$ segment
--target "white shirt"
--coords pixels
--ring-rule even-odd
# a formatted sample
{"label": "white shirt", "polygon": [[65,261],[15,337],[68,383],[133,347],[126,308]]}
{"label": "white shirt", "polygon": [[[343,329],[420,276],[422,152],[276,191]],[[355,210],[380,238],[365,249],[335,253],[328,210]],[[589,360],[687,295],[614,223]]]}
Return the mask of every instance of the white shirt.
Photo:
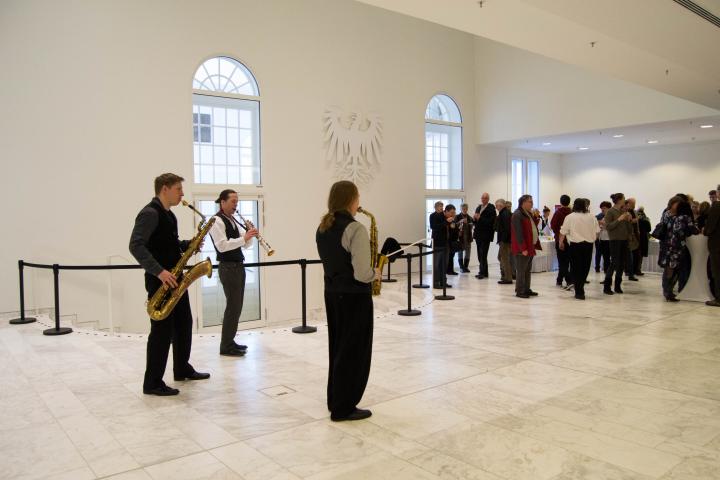
{"label": "white shirt", "polygon": [[220,216],[222,215],[226,218],[230,218],[232,225],[235,230],[238,230],[238,221],[233,217],[228,217],[223,214],[217,214],[215,222],[211,228],[209,233],[216,248],[221,253],[233,250],[239,247],[246,249],[250,248],[252,242],[252,238],[247,242],[246,242],[242,233],[238,238],[228,239],[225,228],[225,224]]}
{"label": "white shirt", "polygon": [[597,220],[593,214],[589,213],[584,213],[574,212],[566,216],[559,232],[567,237],[568,242],[573,243],[587,242],[594,243],[600,230]]}

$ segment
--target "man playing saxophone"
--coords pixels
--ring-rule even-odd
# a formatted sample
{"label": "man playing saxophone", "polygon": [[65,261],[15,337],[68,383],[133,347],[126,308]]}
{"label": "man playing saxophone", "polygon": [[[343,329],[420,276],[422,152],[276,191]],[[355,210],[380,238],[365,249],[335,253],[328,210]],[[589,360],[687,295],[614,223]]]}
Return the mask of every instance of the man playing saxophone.
{"label": "man playing saxophone", "polygon": [[[171,288],[177,287],[178,281],[170,271],[182,257],[182,253],[188,247],[188,241],[179,241],[177,219],[170,209],[180,203],[183,196],[182,177],[171,173],[166,173],[157,177],[154,182],[155,197],[137,215],[129,244],[130,252],[145,271],[145,286],[149,299],[163,284]],[[151,329],[148,338],[146,356],[146,368],[143,385],[143,394],[165,396],[178,394],[179,390],[166,385],[163,380],[171,342],[173,347],[173,371],[175,381],[208,379],[210,374],[197,372],[189,362],[191,347],[193,322],[188,295],[185,291],[176,306],[164,320],[151,320]]]}
{"label": "man playing saxophone", "polygon": [[234,339],[236,335],[243,304],[246,274],[245,270],[243,249],[248,249],[252,244],[252,239],[258,235],[257,229],[251,228],[243,233],[240,227],[244,228],[234,217],[238,202],[238,194],[233,190],[227,189],[222,191],[215,202],[219,204],[219,212],[215,215],[217,219],[210,231],[210,236],[217,253],[219,278],[226,298],[226,306],[223,318],[220,348],[220,354],[228,356],[244,356],[248,346],[236,344]]}
{"label": "man playing saxophone", "polygon": [[369,377],[372,352],[373,324],[373,302],[371,292],[371,285],[374,279],[380,279],[380,269],[373,269],[370,261],[371,247],[367,229],[353,218],[359,210],[359,193],[356,185],[348,181],[339,181],[332,185],[327,203],[328,209],[322,218],[316,233],[317,249],[323,265],[324,275],[324,295],[328,326],[329,348],[329,368],[327,390],[327,405],[333,421],[360,420],[371,416],[371,411],[356,408],[363,395]]}

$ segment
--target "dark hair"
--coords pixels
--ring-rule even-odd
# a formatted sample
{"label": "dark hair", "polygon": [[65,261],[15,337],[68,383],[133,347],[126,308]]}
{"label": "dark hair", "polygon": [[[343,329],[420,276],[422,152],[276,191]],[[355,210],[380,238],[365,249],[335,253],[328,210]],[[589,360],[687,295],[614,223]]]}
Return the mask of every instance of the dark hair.
{"label": "dark hair", "polygon": [[444,210],[447,212],[451,211],[452,210],[456,210],[455,206],[453,204],[449,204],[445,206]]}
{"label": "dark hair", "polygon": [[612,206],[612,204],[610,202],[606,201],[602,201],[600,204],[600,208],[606,207],[607,208],[611,208]]}
{"label": "dark hair", "polygon": [[573,203],[572,211],[575,212],[583,213],[587,213],[588,212],[587,207],[587,203],[586,199],[582,198],[576,198]]}
{"label": "dark hair", "polygon": [[678,193],[674,196],[680,197],[683,201],[687,202],[689,201],[689,197],[686,194],[682,193]]}
{"label": "dark hair", "polygon": [[343,180],[334,183],[331,187],[328,199],[328,212],[322,218],[318,228],[321,233],[327,231],[333,225],[335,218],[335,213],[341,211],[348,211],[351,204],[359,195],[358,187],[352,182]]}
{"label": "dark hair", "polygon": [[613,204],[617,203],[622,199],[624,199],[624,194],[622,193],[617,193],[610,195],[611,201],[612,199]]}
{"label": "dark hair", "polygon": [[155,195],[158,195],[164,186],[171,187],[176,184],[184,181],[184,178],[172,173],[165,173],[155,178],[154,183],[154,187]]}
{"label": "dark hair", "polygon": [[672,197],[671,197],[668,202],[667,207],[668,210],[672,208],[672,205],[683,201],[683,200],[680,196],[676,195]]}
{"label": "dark hair", "polygon": [[548,212],[550,212],[550,208],[546,206],[544,206],[542,211],[543,213]]}
{"label": "dark hair", "polygon": [[518,208],[522,209],[522,204],[529,199],[533,198],[532,197],[531,195],[525,194],[520,197],[518,201]]}
{"label": "dark hair", "polygon": [[566,207],[569,206],[571,199],[568,195],[564,194],[560,197],[560,201],[561,205]]}
{"label": "dark hair", "polygon": [[710,196],[711,195],[717,195],[717,191],[716,190],[713,190],[709,191],[708,195]]}
{"label": "dark hair", "polygon": [[700,215],[704,215],[707,214],[707,213],[710,208],[710,203],[707,201],[703,201],[700,205],[699,209],[699,213]]}
{"label": "dark hair", "polygon": [[231,189],[226,189],[222,191],[221,191],[218,198],[215,201],[215,203],[220,204],[222,200],[223,201],[227,201],[229,198],[231,194],[236,194],[237,192]]}
{"label": "dark hair", "polygon": [[692,209],[690,203],[684,200],[679,203],[676,214],[679,215],[686,215],[690,217],[692,219],[694,215],[693,214]]}

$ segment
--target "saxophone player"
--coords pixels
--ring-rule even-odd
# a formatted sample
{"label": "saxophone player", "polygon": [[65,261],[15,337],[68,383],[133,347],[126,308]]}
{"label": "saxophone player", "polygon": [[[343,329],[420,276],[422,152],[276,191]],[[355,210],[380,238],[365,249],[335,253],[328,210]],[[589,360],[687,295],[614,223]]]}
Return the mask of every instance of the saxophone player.
{"label": "saxophone player", "polygon": [[[177,219],[170,209],[180,203],[183,196],[182,177],[171,173],[166,173],[157,177],[154,182],[155,197],[137,214],[128,249],[145,271],[145,286],[149,299],[163,284],[173,288],[178,286],[177,280],[170,271],[180,259],[183,251],[188,247],[188,241],[179,241]],[[164,396],[177,395],[179,390],[166,385],[163,380],[171,342],[173,347],[173,372],[175,381],[208,379],[210,374],[197,372],[189,362],[192,338],[192,326],[193,322],[188,295],[185,291],[180,300],[165,320],[151,320],[151,328],[148,337],[146,355],[146,367],[143,385],[143,394]]]}
{"label": "saxophone player", "polygon": [[357,408],[367,384],[371,364],[373,329],[373,306],[371,287],[373,280],[380,277],[379,269],[372,269],[370,262],[371,247],[367,230],[362,224],[353,220],[359,209],[359,193],[355,184],[348,181],[339,181],[332,185],[328,200],[328,211],[322,218],[316,233],[316,241],[324,272],[324,296],[328,326],[329,348],[329,368],[327,390],[327,405],[333,421],[360,420],[372,416],[370,411]]}
{"label": "saxophone player", "polygon": [[223,317],[220,350],[221,355],[241,357],[245,355],[248,346],[236,344],[234,340],[236,335],[243,304],[246,274],[244,266],[244,255],[242,250],[249,248],[252,244],[252,239],[258,235],[257,229],[251,228],[243,233],[240,229],[241,225],[234,217],[238,202],[238,195],[234,190],[226,189],[221,192],[216,202],[219,206],[219,212],[215,215],[217,219],[210,231],[210,236],[216,251],[219,264],[218,272],[226,299],[226,306]]}

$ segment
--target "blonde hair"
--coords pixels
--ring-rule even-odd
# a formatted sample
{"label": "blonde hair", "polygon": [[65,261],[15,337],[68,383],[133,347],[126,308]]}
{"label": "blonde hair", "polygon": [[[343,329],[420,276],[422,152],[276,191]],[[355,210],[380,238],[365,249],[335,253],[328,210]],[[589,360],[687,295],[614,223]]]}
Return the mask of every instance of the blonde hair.
{"label": "blonde hair", "polygon": [[335,213],[341,211],[348,211],[350,206],[359,196],[359,192],[356,185],[352,182],[343,180],[337,182],[332,185],[328,198],[328,211],[321,219],[318,229],[321,233],[326,231],[334,225],[335,217]]}

